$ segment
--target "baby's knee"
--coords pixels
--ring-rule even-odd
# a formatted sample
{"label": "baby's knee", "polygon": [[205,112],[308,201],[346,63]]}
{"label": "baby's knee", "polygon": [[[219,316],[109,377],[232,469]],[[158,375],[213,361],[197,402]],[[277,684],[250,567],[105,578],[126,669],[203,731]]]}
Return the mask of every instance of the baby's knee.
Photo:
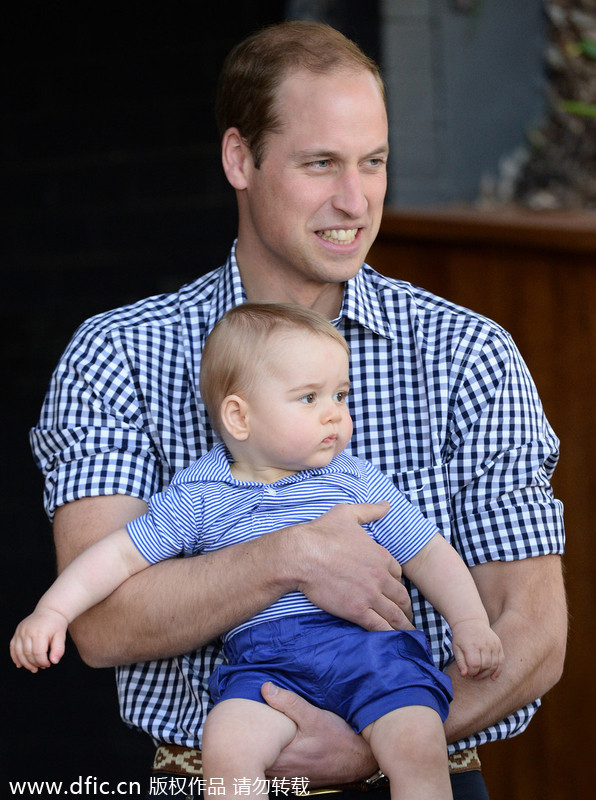
{"label": "baby's knee", "polygon": [[440,716],[432,709],[426,707],[412,706],[398,709],[379,719],[362,732],[369,743],[378,761],[388,765],[409,763],[414,766],[420,762],[438,764],[447,762],[447,748],[443,726]]}
{"label": "baby's knee", "polygon": [[420,762],[428,764],[447,764],[447,745],[442,725],[436,725],[434,719],[432,722],[425,720],[408,731],[404,731],[400,737],[399,747],[403,758],[413,763]]}

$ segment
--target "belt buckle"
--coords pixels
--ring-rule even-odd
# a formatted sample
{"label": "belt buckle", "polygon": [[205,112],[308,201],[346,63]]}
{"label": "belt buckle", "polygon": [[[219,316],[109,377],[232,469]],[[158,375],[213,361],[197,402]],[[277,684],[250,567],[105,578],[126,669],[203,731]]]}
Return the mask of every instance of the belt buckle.
{"label": "belt buckle", "polygon": [[379,789],[389,784],[389,780],[385,774],[379,769],[375,774],[365,780],[364,783],[368,791],[374,791]]}

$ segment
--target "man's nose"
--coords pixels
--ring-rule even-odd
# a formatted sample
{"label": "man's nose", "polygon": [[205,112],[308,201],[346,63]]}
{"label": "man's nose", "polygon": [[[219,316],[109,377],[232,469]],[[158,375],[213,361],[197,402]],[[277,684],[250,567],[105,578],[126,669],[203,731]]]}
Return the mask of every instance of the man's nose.
{"label": "man's nose", "polygon": [[362,177],[357,168],[350,169],[346,170],[339,176],[333,201],[334,207],[342,211],[351,218],[355,219],[363,216],[368,208],[368,203],[364,189]]}

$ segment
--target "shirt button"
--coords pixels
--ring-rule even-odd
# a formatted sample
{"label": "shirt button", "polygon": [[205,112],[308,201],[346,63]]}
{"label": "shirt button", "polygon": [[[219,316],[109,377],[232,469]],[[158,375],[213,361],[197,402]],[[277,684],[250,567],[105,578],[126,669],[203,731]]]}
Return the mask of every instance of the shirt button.
{"label": "shirt button", "polygon": [[268,485],[265,489],[266,494],[270,496],[275,496],[276,494],[276,490],[273,488],[269,486]]}

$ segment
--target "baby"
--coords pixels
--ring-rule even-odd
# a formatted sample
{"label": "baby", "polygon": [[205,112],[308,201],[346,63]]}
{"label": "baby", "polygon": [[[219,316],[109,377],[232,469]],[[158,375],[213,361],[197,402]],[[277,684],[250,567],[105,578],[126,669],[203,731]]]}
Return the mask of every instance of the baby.
{"label": "baby", "polygon": [[[351,437],[352,423],[346,402],[349,391],[349,349],[343,337],[322,315],[295,305],[246,303],[227,312],[208,337],[202,356],[200,391],[212,424],[222,441],[198,461],[175,475],[169,488],[150,499],[148,513],[94,544],[73,561],[43,596],[32,614],[20,623],[10,644],[13,662],[34,672],[58,662],[64,653],[66,628],[74,618],[107,596],[133,574],[164,558],[204,553],[319,517],[336,504],[389,501],[389,511],[380,519],[365,526],[371,536],[394,556],[407,576],[448,621],[452,631],[455,660],[462,676],[498,678],[504,656],[467,567],[438,531],[373,465],[343,452]],[[294,722],[262,701],[260,686],[270,680],[345,718],[368,742],[382,771],[389,777],[392,798],[452,798],[443,725],[451,698],[451,681],[433,665],[426,637],[419,631],[368,631],[324,612],[299,592],[291,592],[223,637],[227,663],[216,670],[209,684],[215,703],[206,720],[203,742],[204,779],[220,778],[230,796],[238,779],[256,786],[297,731]]]}

